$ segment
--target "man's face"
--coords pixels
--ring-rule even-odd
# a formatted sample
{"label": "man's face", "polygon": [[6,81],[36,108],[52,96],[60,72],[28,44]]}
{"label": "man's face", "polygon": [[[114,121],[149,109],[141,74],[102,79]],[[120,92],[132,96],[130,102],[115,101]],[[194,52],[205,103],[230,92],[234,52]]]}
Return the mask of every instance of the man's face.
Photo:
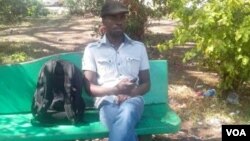
{"label": "man's face", "polygon": [[104,17],[103,18],[102,20],[104,25],[106,29],[106,32],[112,36],[114,37],[118,37],[123,36],[124,29],[125,25],[124,27],[125,23],[124,25],[126,18],[126,14],[124,13],[119,13],[121,14],[108,15]]}

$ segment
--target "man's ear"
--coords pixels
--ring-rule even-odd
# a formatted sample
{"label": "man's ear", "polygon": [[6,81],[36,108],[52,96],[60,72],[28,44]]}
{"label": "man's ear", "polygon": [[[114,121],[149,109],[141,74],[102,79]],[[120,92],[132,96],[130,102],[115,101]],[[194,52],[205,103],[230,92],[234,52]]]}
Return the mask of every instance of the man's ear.
{"label": "man's ear", "polygon": [[106,32],[106,27],[102,24],[101,26],[100,24],[98,31],[101,36],[105,34]]}

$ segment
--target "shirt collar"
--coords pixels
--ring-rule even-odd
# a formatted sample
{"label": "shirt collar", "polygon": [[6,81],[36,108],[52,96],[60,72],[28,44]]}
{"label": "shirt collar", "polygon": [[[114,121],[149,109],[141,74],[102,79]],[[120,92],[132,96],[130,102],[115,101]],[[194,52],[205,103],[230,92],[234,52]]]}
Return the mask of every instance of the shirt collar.
{"label": "shirt collar", "polygon": [[[100,39],[99,44],[100,42],[99,47],[102,45],[107,44],[111,44],[107,38],[106,34],[104,34],[104,36]],[[124,33],[125,38],[124,41],[125,44],[132,44],[132,40],[133,41],[128,35]]]}

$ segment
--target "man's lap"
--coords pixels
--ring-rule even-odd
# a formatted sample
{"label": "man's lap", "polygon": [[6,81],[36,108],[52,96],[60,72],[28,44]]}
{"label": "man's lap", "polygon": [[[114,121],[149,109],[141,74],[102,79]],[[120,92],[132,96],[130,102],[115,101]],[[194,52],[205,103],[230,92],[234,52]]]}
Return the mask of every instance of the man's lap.
{"label": "man's lap", "polygon": [[114,123],[117,118],[127,118],[128,120],[127,122],[131,122],[129,120],[131,120],[136,123],[139,121],[143,111],[144,107],[144,102],[142,97],[134,97],[128,99],[122,103],[121,104],[113,103],[107,101],[103,101],[100,105],[100,119],[104,124],[110,128],[112,128],[108,126],[113,126],[110,124]]}

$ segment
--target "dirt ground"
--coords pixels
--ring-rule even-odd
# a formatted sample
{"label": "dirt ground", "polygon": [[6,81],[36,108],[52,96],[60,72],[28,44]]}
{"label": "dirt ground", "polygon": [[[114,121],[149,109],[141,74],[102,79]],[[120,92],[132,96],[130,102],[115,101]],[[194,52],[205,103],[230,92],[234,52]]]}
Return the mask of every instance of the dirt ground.
{"label": "dirt ground", "polygon": [[[91,15],[87,16],[67,19],[54,18],[53,20],[40,20],[30,24],[19,25],[18,27],[14,26],[11,28],[2,29],[0,32],[0,37],[1,41],[16,42],[16,41],[23,42],[33,42],[44,47],[42,51],[46,53],[42,55],[48,55],[60,52],[77,51],[83,50],[88,43],[100,39],[93,31],[96,24],[101,19],[97,18],[93,18]],[[181,46],[169,51],[163,56],[156,56],[159,54],[152,48],[154,47],[149,48],[151,56],[161,59],[167,59],[169,63],[169,98],[171,107],[178,112],[188,112],[189,109],[185,108],[185,100],[191,102],[194,100],[197,102],[202,102],[201,98],[195,93],[194,88],[199,85],[203,87],[207,86],[212,87],[217,83],[218,79],[217,75],[213,73],[209,73],[197,70],[194,65],[195,64],[189,63],[184,65],[181,61],[181,58],[184,52],[192,47],[192,43],[185,46]],[[197,122],[187,118],[183,118],[182,127],[181,131],[175,134],[167,135],[155,135],[153,140],[161,141],[176,140],[186,141],[197,140],[201,141],[210,140],[221,140],[221,133],[220,124],[215,123],[211,124],[203,122]],[[149,23],[149,32],[155,33],[149,38],[161,38],[163,39],[170,38],[177,22],[166,20],[154,20]],[[180,95],[184,96],[184,100],[178,100],[174,98]]]}

